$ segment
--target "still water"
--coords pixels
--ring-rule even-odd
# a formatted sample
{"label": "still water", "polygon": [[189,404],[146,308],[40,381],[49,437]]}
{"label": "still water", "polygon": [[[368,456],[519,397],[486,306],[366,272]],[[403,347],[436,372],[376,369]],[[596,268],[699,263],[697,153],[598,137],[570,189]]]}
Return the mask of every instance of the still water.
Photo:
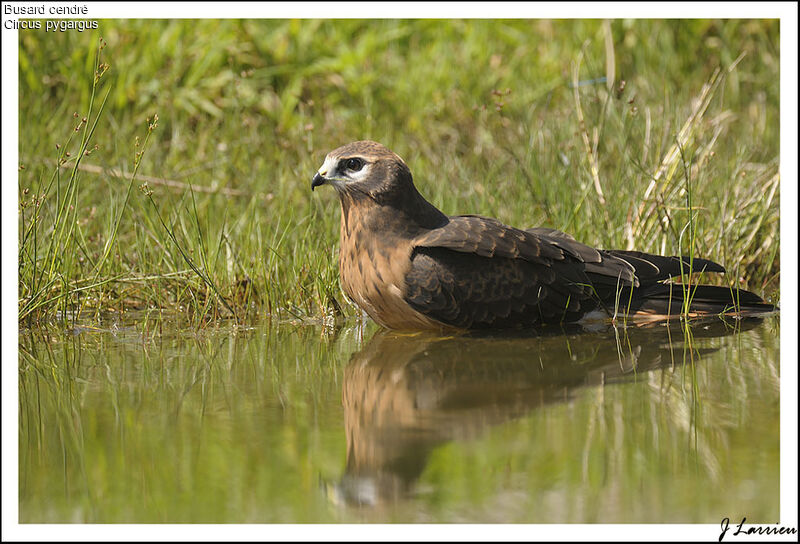
{"label": "still water", "polygon": [[390,333],[371,326],[324,327],[293,324],[168,331],[166,321],[157,326],[108,321],[93,326],[22,330],[19,339],[19,502],[21,522],[234,522],[652,522],[719,523],[723,517],[766,523],[779,521],[779,326],[777,316],[757,321],[696,323],[688,333],[680,325],[506,336],[450,336]]}

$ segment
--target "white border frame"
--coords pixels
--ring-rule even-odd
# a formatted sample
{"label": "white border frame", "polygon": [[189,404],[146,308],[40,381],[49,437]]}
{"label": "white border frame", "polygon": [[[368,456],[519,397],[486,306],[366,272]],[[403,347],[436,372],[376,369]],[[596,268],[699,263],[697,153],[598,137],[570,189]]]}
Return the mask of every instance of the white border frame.
{"label": "white border frame", "polygon": [[[18,424],[17,219],[18,155],[18,31],[1,28],[2,37],[2,209],[2,439],[2,540],[64,540],[69,541],[142,540],[322,540],[345,541],[378,540],[562,540],[573,539],[618,541],[718,539],[719,525],[339,525],[35,525],[18,523]],[[781,364],[781,418],[781,525],[797,528],[797,363],[798,266],[797,251],[797,144],[797,87],[797,5],[793,3],[618,3],[614,2],[538,3],[495,2],[491,3],[393,2],[389,3],[325,2],[279,3],[203,2],[192,4],[192,18],[452,18],[456,12],[459,18],[571,18],[578,13],[584,18],[673,18],[780,18],[781,122],[781,189]],[[117,18],[181,18],[187,15],[186,3],[88,2],[88,19]],[[729,535],[726,540],[796,541],[796,537],[733,537]],[[77,2],[19,2],[14,5],[72,5]]]}

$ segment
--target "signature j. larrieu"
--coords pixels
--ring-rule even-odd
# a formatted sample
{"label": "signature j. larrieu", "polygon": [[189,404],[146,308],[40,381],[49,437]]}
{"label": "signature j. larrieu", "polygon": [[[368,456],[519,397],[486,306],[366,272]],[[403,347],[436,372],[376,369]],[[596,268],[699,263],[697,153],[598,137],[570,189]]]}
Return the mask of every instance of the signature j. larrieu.
{"label": "signature j. larrieu", "polygon": [[[746,521],[746,517],[743,517],[741,522],[735,527],[735,532],[731,533],[731,536],[760,534],[758,535],[774,535],[797,534],[797,528],[785,527],[777,525],[773,526],[757,526],[744,529],[743,527]],[[721,533],[719,537],[720,543],[726,535],[729,529],[730,520],[727,517],[722,519],[721,524]]]}

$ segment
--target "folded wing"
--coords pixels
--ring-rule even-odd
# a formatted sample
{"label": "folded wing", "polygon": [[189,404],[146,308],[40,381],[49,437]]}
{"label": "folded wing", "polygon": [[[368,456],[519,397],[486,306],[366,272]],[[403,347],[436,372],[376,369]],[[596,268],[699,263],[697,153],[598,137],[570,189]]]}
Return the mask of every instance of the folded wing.
{"label": "folded wing", "polygon": [[[580,243],[557,231],[532,229],[527,231],[507,226],[496,220],[479,216],[455,216],[444,226],[424,233],[414,241],[411,268],[406,278],[406,301],[417,310],[448,325],[471,328],[513,326],[524,326],[546,322],[574,321],[599,305],[606,291],[619,287],[632,287],[638,285],[634,267],[624,259]],[[596,292],[599,285],[603,293]]]}
{"label": "folded wing", "polygon": [[[693,272],[725,272],[723,267],[709,260],[696,258],[654,255],[636,251],[599,250],[578,242],[568,234],[549,228],[516,229],[491,218],[468,215],[453,217],[442,227],[425,232],[414,240],[411,267],[406,277],[405,300],[416,310],[443,323],[460,328],[496,328],[576,321],[592,310],[603,309],[611,313],[616,305],[650,314],[676,314],[681,311],[682,289],[662,283],[670,278]],[[745,291],[731,291],[721,287],[700,286],[692,295],[693,308],[703,313],[720,313],[733,307],[732,303],[755,307],[764,302],[756,295]]]}

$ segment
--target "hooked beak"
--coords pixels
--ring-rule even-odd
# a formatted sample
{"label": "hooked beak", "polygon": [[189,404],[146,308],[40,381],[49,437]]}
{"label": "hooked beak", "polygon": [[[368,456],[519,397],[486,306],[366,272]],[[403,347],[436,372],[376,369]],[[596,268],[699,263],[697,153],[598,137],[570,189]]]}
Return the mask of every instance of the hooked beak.
{"label": "hooked beak", "polygon": [[326,178],[322,177],[319,173],[316,173],[313,178],[311,183],[311,187],[312,193],[316,187],[324,184],[327,182]]}

